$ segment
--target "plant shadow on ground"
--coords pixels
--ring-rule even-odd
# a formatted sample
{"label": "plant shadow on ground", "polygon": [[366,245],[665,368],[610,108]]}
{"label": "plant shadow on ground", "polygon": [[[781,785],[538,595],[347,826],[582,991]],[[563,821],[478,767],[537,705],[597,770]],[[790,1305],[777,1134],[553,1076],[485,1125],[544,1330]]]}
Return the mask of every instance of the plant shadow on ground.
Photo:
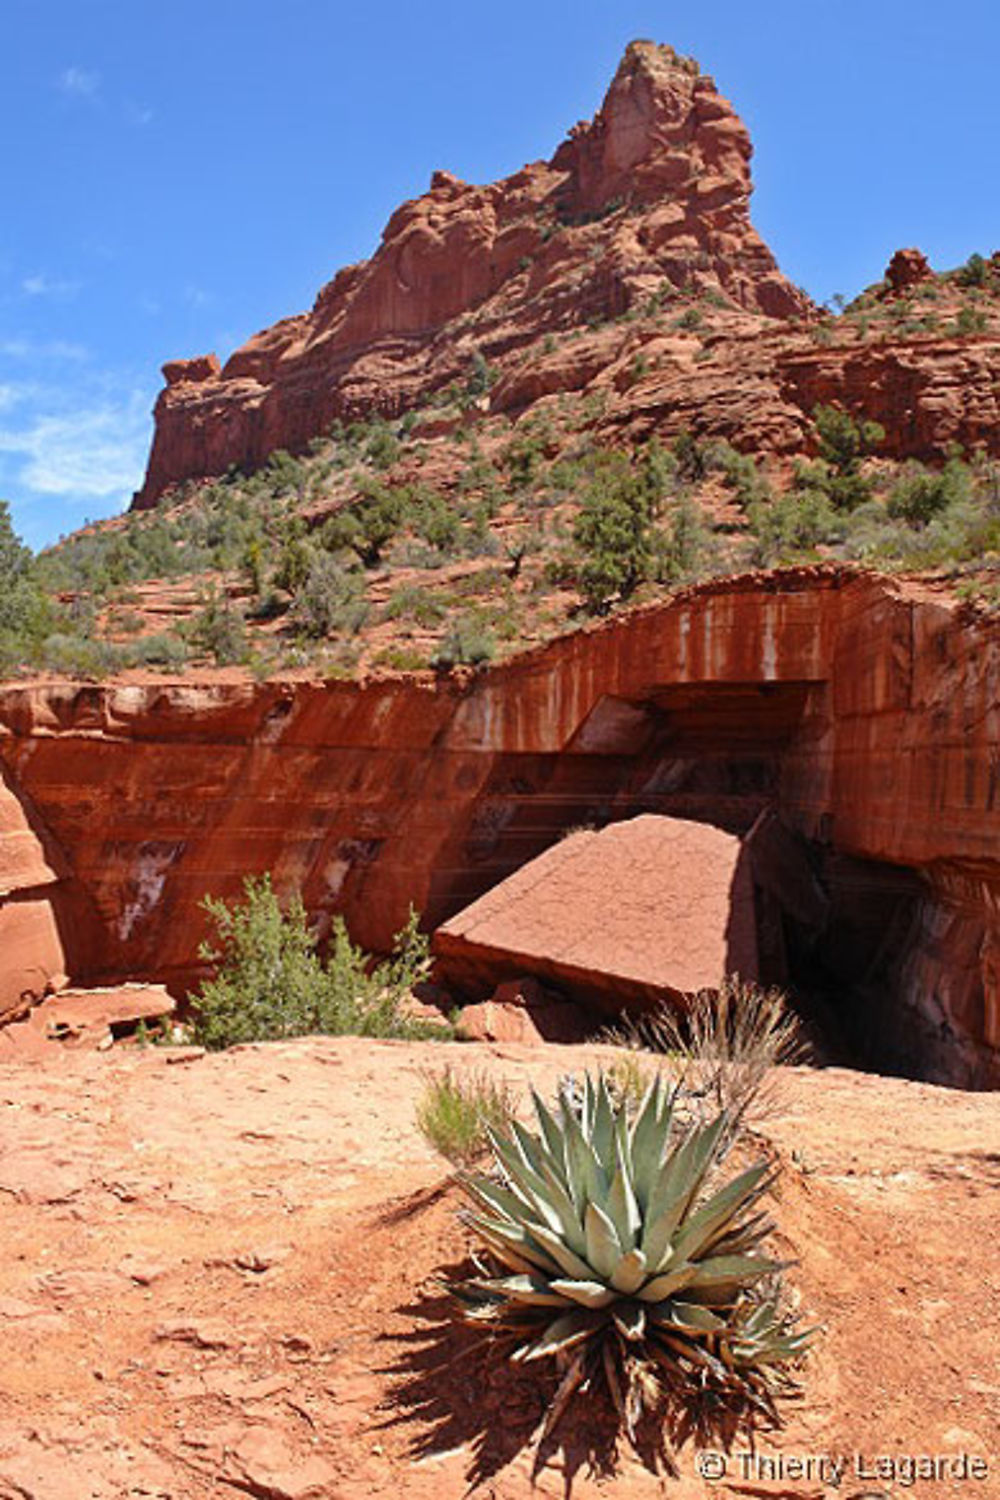
{"label": "plant shadow on ground", "polygon": [[530,1456],[532,1482],[551,1464],[563,1475],[565,1496],[571,1496],[577,1475],[606,1479],[620,1473],[630,1455],[653,1473],[679,1477],[678,1459],[687,1445],[729,1451],[739,1435],[750,1441],[755,1431],[775,1426],[748,1407],[721,1403],[707,1391],[693,1396],[664,1390],[658,1406],[640,1421],[631,1445],[602,1382],[571,1405],[543,1441],[537,1441],[560,1381],[551,1361],[523,1368],[509,1361],[509,1343],[461,1320],[456,1302],[440,1283],[460,1282],[478,1273],[471,1259],[439,1268],[432,1288],[396,1311],[414,1326],[406,1333],[382,1335],[385,1341],[397,1346],[396,1357],[378,1371],[391,1382],[378,1427],[410,1426],[410,1451],[414,1461],[464,1448],[470,1454],[466,1475],[470,1491],[495,1477],[522,1454]]}

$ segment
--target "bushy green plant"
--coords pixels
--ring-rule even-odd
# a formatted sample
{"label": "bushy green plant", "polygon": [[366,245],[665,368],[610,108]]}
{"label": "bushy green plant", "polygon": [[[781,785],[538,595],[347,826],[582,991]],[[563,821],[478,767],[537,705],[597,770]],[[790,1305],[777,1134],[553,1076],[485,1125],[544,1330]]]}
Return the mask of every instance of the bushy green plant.
{"label": "bushy green plant", "polygon": [[989,265],[985,258],[977,252],[973,252],[965,263],[955,274],[955,279],[962,287],[981,287],[987,283],[989,275]]}
{"label": "bushy green plant", "polygon": [[951,459],[938,474],[925,469],[919,464],[909,465],[891,490],[887,507],[889,518],[905,520],[911,526],[924,526],[934,517],[952,505],[969,500],[971,492],[971,477],[967,466],[959,459]]}
{"label": "bushy green plant", "polygon": [[711,568],[716,555],[716,548],[712,534],[698,505],[688,493],[683,493],[665,523],[652,534],[653,561],[651,571],[659,583],[673,584],[692,582]]}
{"label": "bushy green plant", "polygon": [[354,634],[362,627],[369,612],[364,579],[344,567],[329,553],[321,552],[313,555],[307,576],[294,597],[291,614],[294,622],[307,635],[320,638],[339,633]]}
{"label": "bushy green plant", "polygon": [[751,559],[756,565],[768,567],[793,560],[812,553],[818,544],[839,539],[845,532],[845,521],[835,510],[825,492],[812,486],[790,491],[768,502],[755,503],[748,511],[752,538]]}
{"label": "bushy green plant", "polygon": [[438,669],[447,670],[458,665],[482,666],[492,659],[496,651],[496,643],[492,633],[480,619],[473,615],[460,617],[445,634],[431,660],[431,665]]}
{"label": "bushy green plant", "polygon": [[986,331],[988,324],[988,318],[985,309],[963,306],[959,311],[956,317],[954,327],[954,333],[960,337],[972,336]]}
{"label": "bushy green plant", "polygon": [[509,1129],[489,1132],[498,1175],[469,1175],[460,1180],[473,1206],[466,1220],[485,1245],[496,1266],[451,1287],[469,1317],[506,1341],[517,1363],[554,1360],[563,1374],[541,1434],[543,1441],[573,1397],[603,1384],[632,1440],[641,1416],[668,1401],[695,1404],[706,1400],[744,1415],[751,1408],[777,1419],[775,1399],[792,1384],[789,1368],[802,1356],[810,1337],[782,1307],[778,1278],[783,1266],[763,1253],[763,1243],[774,1226],[758,1206],[773,1180],[768,1162],[760,1161],[720,1187],[709,1188],[710,1175],[731,1135],[733,1120],[726,1110],[702,1125],[678,1126],[675,1092],[655,1077],[632,1120],[625,1100],[615,1106],[603,1076],[585,1077],[576,1107],[571,1090],[563,1089],[554,1113],[534,1094],[537,1132],[512,1121]]}
{"label": "bushy green plant", "polygon": [[385,618],[392,620],[410,620],[423,628],[431,628],[441,622],[447,614],[446,605],[427,589],[410,584],[406,584],[397,589],[390,597],[385,606]]}
{"label": "bushy green plant", "polygon": [[416,1116],[418,1129],[432,1147],[454,1165],[466,1166],[485,1154],[489,1147],[488,1132],[507,1129],[515,1114],[516,1102],[510,1089],[503,1083],[498,1084],[483,1072],[457,1073],[447,1066],[440,1073],[427,1079],[417,1107]]}
{"label": "bushy green plant", "polygon": [[189,638],[196,647],[208,654],[221,666],[237,664],[246,660],[249,649],[244,619],[239,610],[213,588],[209,593],[202,608],[192,617],[188,627]]}
{"label": "bushy green plant", "polygon": [[605,453],[596,456],[592,476],[574,525],[573,538],[579,553],[577,584],[587,607],[597,613],[605,612],[614,598],[627,599],[651,571],[652,545],[650,499],[646,486],[634,472],[626,454]]}
{"label": "bushy green plant", "polygon": [[866,420],[858,421],[843,409],[832,405],[818,404],[813,411],[813,420],[817,434],[820,456],[839,472],[847,472],[853,469],[860,460],[879,446],[885,437],[884,428],[876,422]]}
{"label": "bushy green plant", "polygon": [[321,958],[300,897],[294,895],[283,909],[268,875],[244,880],[244,900],[233,905],[207,895],[202,904],[216,926],[216,942],[202,944],[201,957],[217,966],[215,974],[193,998],[195,1040],[210,1048],[223,1048],[242,1042],[285,1038],[313,1033],[394,1036],[428,1035],[429,1028],[408,1018],[402,1004],[414,985],[426,978],[429,968],[428,944],[414,913],[396,938],[392,957],[371,969],[364,953],[351,942],[342,918],[334,918],[325,960]]}

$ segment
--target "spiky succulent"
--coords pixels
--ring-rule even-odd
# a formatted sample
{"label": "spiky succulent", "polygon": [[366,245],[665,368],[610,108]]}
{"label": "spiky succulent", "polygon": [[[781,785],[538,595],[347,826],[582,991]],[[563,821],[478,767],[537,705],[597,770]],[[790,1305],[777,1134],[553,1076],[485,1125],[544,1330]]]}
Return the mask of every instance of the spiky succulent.
{"label": "spiky succulent", "polygon": [[761,1253],[761,1243],[774,1226],[757,1205],[774,1180],[767,1162],[760,1162],[707,1194],[706,1181],[730,1137],[733,1121],[725,1112],[703,1124],[679,1124],[678,1093],[655,1077],[630,1122],[625,1102],[615,1106],[603,1075],[584,1078],[582,1090],[562,1090],[554,1112],[534,1093],[538,1133],[518,1123],[490,1135],[498,1173],[464,1176],[462,1186],[475,1208],[464,1216],[499,1264],[452,1288],[470,1317],[487,1320],[493,1330],[511,1335],[513,1360],[526,1363],[554,1357],[563,1373],[544,1428],[551,1430],[574,1393],[602,1375],[630,1437],[642,1410],[665,1392],[682,1398],[709,1390],[775,1416],[773,1396],[808,1339],[780,1309],[775,1287],[782,1264]]}

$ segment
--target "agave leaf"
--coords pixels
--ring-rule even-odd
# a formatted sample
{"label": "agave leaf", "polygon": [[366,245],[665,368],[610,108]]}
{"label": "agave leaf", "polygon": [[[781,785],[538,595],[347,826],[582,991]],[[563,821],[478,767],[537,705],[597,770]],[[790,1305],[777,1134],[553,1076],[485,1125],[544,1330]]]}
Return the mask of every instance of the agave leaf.
{"label": "agave leaf", "polygon": [[548,1326],[542,1336],[533,1343],[523,1346],[512,1355],[512,1361],[519,1363],[528,1363],[543,1357],[558,1354],[584,1341],[599,1325],[592,1312],[583,1307],[578,1307],[554,1319]]}
{"label": "agave leaf", "polygon": [[761,1243],[775,1228],[775,1224],[765,1210],[752,1215],[734,1228],[723,1228],[702,1247],[701,1254],[717,1256],[746,1253],[757,1248]]}
{"label": "agave leaf", "polygon": [[666,1269],[664,1257],[674,1229],[688,1211],[709,1169],[720,1140],[728,1124],[728,1115],[724,1112],[706,1126],[693,1128],[670,1154],[652,1190],[648,1210],[647,1229],[641,1245],[652,1267]]}
{"label": "agave leaf", "polygon": [[551,1200],[552,1196],[545,1181],[523,1157],[514,1144],[488,1129],[488,1138],[493,1149],[508,1176],[512,1188],[524,1198],[534,1212],[554,1230],[559,1231],[560,1218]]}
{"label": "agave leaf", "polygon": [[645,1215],[652,1190],[662,1165],[666,1142],[669,1136],[670,1118],[669,1113],[665,1122],[661,1120],[661,1102],[662,1080],[657,1073],[650,1084],[638,1111],[632,1128],[630,1146],[634,1188],[641,1211]]}
{"label": "agave leaf", "polygon": [[556,1120],[536,1090],[532,1089],[531,1093],[536,1114],[545,1144],[549,1165],[563,1184],[568,1185],[564,1138]]}
{"label": "agave leaf", "polygon": [[607,1211],[614,1224],[623,1251],[631,1250],[635,1245],[637,1236],[642,1226],[641,1215],[625,1168],[622,1163],[616,1171],[607,1200]]}
{"label": "agave leaf", "polygon": [[689,1285],[693,1290],[716,1289],[733,1285],[738,1289],[747,1287],[765,1275],[783,1269],[783,1263],[762,1257],[746,1256],[726,1256],[708,1259],[699,1263],[695,1275]]}
{"label": "agave leaf", "polygon": [[539,1139],[535,1136],[518,1120],[512,1119],[509,1124],[511,1134],[525,1162],[539,1176],[541,1171],[542,1148]]}
{"label": "agave leaf", "polygon": [[545,1232],[540,1225],[512,1226],[479,1215],[469,1214],[466,1220],[502,1259],[509,1254],[530,1265],[520,1265],[514,1268],[520,1270],[538,1269],[556,1275],[561,1267],[535,1237]]}
{"label": "agave leaf", "polygon": [[533,1224],[530,1229],[531,1237],[546,1251],[553,1262],[567,1275],[574,1278],[586,1280],[594,1278],[594,1269],[580,1255],[576,1254],[561,1236]]}
{"label": "agave leaf", "polygon": [[645,1278],[647,1266],[645,1257],[639,1249],[633,1248],[623,1255],[612,1272],[611,1285],[616,1291],[629,1296],[637,1292]]}
{"label": "agave leaf", "polygon": [[681,1301],[670,1301],[660,1304],[651,1309],[650,1315],[655,1322],[695,1333],[718,1332],[727,1326],[725,1321],[707,1309],[696,1304],[685,1303]]}
{"label": "agave leaf", "polygon": [[561,1100],[561,1106],[563,1118],[568,1180],[572,1197],[578,1211],[582,1215],[587,1202],[601,1202],[606,1198],[608,1190],[608,1180],[597,1158],[590,1141],[585,1138],[580,1125],[566,1100]]}
{"label": "agave leaf", "polygon": [[743,1208],[757,1200],[770,1184],[768,1163],[761,1162],[739,1175],[712,1196],[685,1223],[683,1233],[674,1241],[673,1254],[679,1260],[692,1260],[702,1253],[718,1230],[733,1221]]}
{"label": "agave leaf", "polygon": [[590,1202],[585,1209],[584,1226],[586,1241],[586,1259],[600,1277],[609,1278],[624,1253],[625,1248],[621,1243],[614,1223],[598,1204]]}
{"label": "agave leaf", "polygon": [[[690,1360],[693,1363],[705,1366],[720,1379],[728,1383],[729,1376],[725,1366],[701,1344],[689,1340],[680,1330],[675,1334],[659,1326],[656,1331],[656,1337],[649,1340],[647,1346],[655,1356],[658,1346]],[[668,1358],[663,1361],[669,1369],[674,1367],[674,1362]]]}
{"label": "agave leaf", "polygon": [[672,1201],[668,1200],[657,1218],[647,1221],[640,1242],[650,1268],[653,1272],[666,1271],[675,1260],[672,1249],[672,1240],[684,1211],[685,1199],[678,1194]]}
{"label": "agave leaf", "polygon": [[605,1076],[601,1073],[594,1091],[595,1097],[591,1133],[591,1137],[595,1153],[605,1174],[609,1179],[614,1173],[615,1112],[608,1091]]}
{"label": "agave leaf", "polygon": [[570,1195],[551,1167],[546,1162],[543,1166],[543,1174],[550,1204],[559,1221],[559,1226],[552,1229],[554,1233],[561,1234],[572,1251],[581,1256],[586,1254],[586,1242],[581,1218]]}
{"label": "agave leaf", "polygon": [[522,1274],[505,1277],[484,1279],[477,1283],[485,1290],[496,1293],[512,1302],[529,1306],[543,1306],[564,1307],[564,1298],[552,1289],[553,1284],[549,1279],[532,1274]]}
{"label": "agave leaf", "polygon": [[558,1293],[563,1297],[589,1308],[597,1309],[609,1306],[617,1300],[617,1294],[603,1283],[592,1280],[580,1280],[565,1278],[551,1280],[550,1285],[553,1291]]}
{"label": "agave leaf", "polygon": [[689,1264],[681,1264],[669,1272],[655,1277],[646,1283],[637,1294],[643,1302],[658,1303],[669,1297],[675,1292],[683,1289],[690,1284],[696,1273],[697,1267]]}
{"label": "agave leaf", "polygon": [[601,1353],[606,1382],[615,1408],[631,1437],[632,1433],[628,1410],[624,1400],[611,1346],[608,1341],[603,1341],[601,1348]]}
{"label": "agave leaf", "polygon": [[646,1309],[641,1303],[626,1301],[614,1306],[612,1313],[614,1323],[624,1338],[631,1342],[636,1342],[642,1339],[646,1330]]}
{"label": "agave leaf", "polygon": [[477,1177],[460,1177],[459,1182],[463,1190],[480,1208],[519,1224],[532,1207],[530,1198],[483,1176]]}
{"label": "agave leaf", "polygon": [[603,1203],[606,1198],[609,1184],[599,1161],[568,1104],[564,1104],[565,1134],[565,1150],[567,1154],[567,1173],[572,1198],[580,1215],[589,1203]]}
{"label": "agave leaf", "polygon": [[558,1423],[577,1388],[582,1384],[586,1374],[586,1348],[576,1352],[561,1382],[549,1407],[540,1431],[538,1441],[539,1452],[543,1447],[548,1437]]}

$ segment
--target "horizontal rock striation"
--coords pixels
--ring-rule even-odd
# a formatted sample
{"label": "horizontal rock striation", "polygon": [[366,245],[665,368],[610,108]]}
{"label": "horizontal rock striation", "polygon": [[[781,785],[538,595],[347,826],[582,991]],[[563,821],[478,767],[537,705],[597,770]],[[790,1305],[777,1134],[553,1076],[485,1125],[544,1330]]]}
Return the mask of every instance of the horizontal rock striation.
{"label": "horizontal rock striation", "polygon": [[[882,1065],[971,1086],[1000,1085],[1000,813],[1000,625],[871,576],[832,568],[725,579],[592,628],[479,674],[330,683],[199,681],[5,686],[0,691],[0,757],[9,793],[34,813],[37,835],[60,849],[78,915],[62,933],[67,971],[76,982],[105,982],[127,974],[166,979],[177,993],[197,975],[205,892],[235,899],[246,874],[271,870],[279,892],[299,891],[320,928],[339,910],[363,945],[384,951],[414,903],[434,928],[579,824],[599,826],[648,812],[693,819],[742,835],[770,809],[810,860],[817,892],[796,902],[779,896],[765,949],[821,985]],[[769,859],[777,867],[791,856],[771,837]]]}

